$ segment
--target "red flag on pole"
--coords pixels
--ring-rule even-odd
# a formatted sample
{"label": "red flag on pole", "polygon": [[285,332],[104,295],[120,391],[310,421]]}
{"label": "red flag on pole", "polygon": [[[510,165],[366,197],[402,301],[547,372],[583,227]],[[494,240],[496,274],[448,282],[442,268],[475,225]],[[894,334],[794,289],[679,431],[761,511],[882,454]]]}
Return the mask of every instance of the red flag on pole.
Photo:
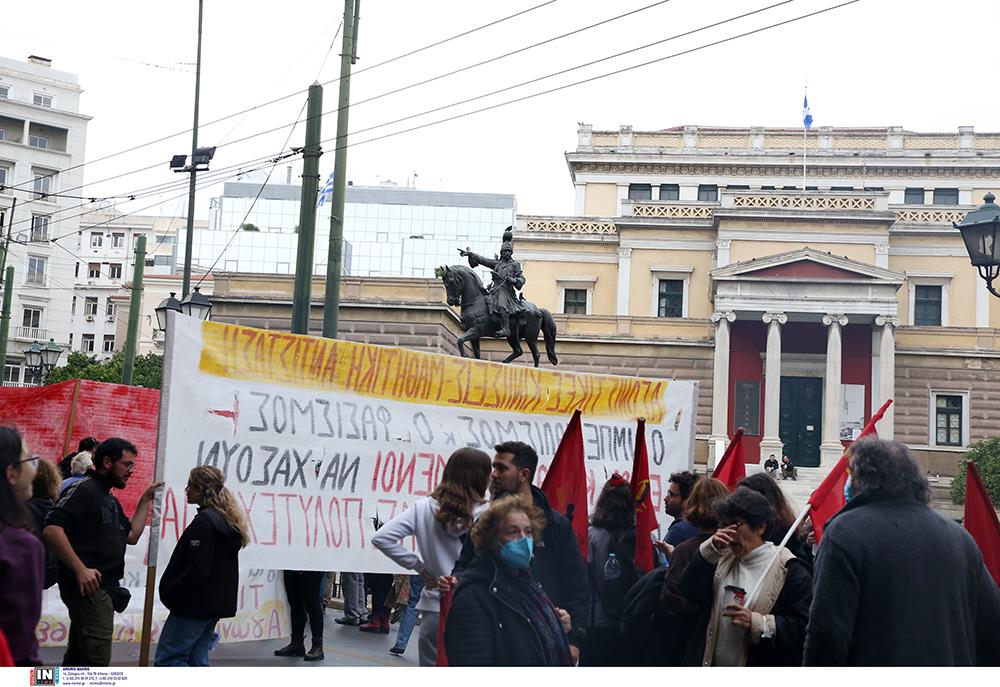
{"label": "red flag on pole", "polygon": [[986,568],[999,586],[1000,584],[1000,521],[976,466],[971,460],[967,462],[965,505],[963,524],[981,550]]}
{"label": "red flag on pole", "polygon": [[445,627],[453,597],[453,590],[450,590],[445,593],[440,593],[440,610],[439,623],[437,635],[436,666],[447,667],[448,663],[444,640],[445,634]]}
{"label": "red flag on pole", "polygon": [[572,512],[571,524],[584,560],[588,559],[588,523],[589,519],[587,487],[581,420],[581,411],[577,408],[568,424],[541,487],[553,509],[562,513]]}
{"label": "red flag on pole", "polygon": [[732,492],[736,489],[738,483],[746,478],[744,455],[742,440],[744,433],[743,427],[737,429],[729,445],[720,459],[712,475],[713,478],[722,480]]}
{"label": "red flag on pole", "polygon": [[634,458],[630,482],[630,495],[633,500],[636,514],[636,542],[634,562],[637,568],[644,573],[653,569],[653,558],[650,534],[657,526],[656,517],[651,500],[647,449],[645,439],[645,418],[640,418],[637,425]]}
{"label": "red flag on pole", "polygon": [[[821,540],[822,532],[826,522],[845,505],[844,489],[848,476],[847,470],[849,461],[846,452],[837,463],[828,475],[810,497],[808,502],[811,507],[810,517],[817,542]],[[882,406],[870,419],[862,430],[859,438],[869,435],[877,436],[876,425],[893,401],[889,399]]]}

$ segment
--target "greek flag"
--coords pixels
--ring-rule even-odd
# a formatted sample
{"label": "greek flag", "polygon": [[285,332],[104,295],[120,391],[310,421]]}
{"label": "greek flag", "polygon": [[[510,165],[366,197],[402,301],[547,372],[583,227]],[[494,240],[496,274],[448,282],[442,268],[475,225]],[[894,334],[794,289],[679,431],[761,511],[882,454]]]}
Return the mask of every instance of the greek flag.
{"label": "greek flag", "polygon": [[331,172],[324,186],[320,192],[318,197],[317,208],[322,207],[325,202],[331,197],[333,190],[334,176],[334,172]]}
{"label": "greek flag", "polygon": [[804,127],[807,130],[811,129],[811,126],[813,122],[813,119],[809,105],[807,95],[804,96],[802,115],[802,119]]}

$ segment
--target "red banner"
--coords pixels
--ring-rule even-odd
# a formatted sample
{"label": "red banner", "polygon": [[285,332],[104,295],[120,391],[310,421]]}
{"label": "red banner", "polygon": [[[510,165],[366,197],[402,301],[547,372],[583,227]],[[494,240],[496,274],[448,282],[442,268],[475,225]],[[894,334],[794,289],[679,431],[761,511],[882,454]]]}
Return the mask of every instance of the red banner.
{"label": "red banner", "polygon": [[30,451],[48,460],[57,461],[76,448],[81,439],[91,435],[101,440],[111,437],[121,437],[134,443],[139,452],[127,489],[116,494],[128,514],[132,513],[141,494],[152,480],[154,474],[160,390],[85,380],[71,380],[48,386],[18,388],[0,387],[0,424],[13,426],[20,432]]}

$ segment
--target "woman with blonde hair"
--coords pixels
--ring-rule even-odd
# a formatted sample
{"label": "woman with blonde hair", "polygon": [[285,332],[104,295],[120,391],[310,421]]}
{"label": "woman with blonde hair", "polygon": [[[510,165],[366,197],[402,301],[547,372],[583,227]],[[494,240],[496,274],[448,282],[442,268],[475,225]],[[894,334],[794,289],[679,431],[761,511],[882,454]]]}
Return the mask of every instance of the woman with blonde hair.
{"label": "woman with blonde hair", "polygon": [[198,513],[182,534],[172,555],[159,585],[160,599],[170,612],[161,632],[154,662],[155,666],[209,666],[208,656],[215,639],[215,627],[220,618],[236,615],[239,573],[238,551],[249,543],[248,529],[244,514],[232,494],[224,485],[224,475],[212,466],[199,466],[191,470],[185,491],[188,503],[198,506]]}
{"label": "woman with blonde hair", "polygon": [[[417,608],[423,615],[420,626],[419,661],[421,666],[436,665],[437,635],[440,607],[437,578],[450,574],[462,550],[463,538],[487,507],[486,496],[492,468],[490,457],[485,452],[471,448],[460,448],[452,454],[445,466],[440,483],[428,497],[417,501],[382,527],[372,539],[372,544],[400,566],[414,571],[420,575],[424,585]],[[412,535],[417,541],[417,553],[401,545],[401,540]]]}

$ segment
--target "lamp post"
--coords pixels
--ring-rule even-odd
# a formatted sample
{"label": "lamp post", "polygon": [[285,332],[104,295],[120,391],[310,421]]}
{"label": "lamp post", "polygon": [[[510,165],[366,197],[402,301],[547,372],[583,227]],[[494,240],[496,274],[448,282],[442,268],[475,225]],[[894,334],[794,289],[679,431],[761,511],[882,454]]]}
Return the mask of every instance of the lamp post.
{"label": "lamp post", "polygon": [[176,292],[170,292],[169,296],[161,301],[161,303],[154,309],[157,319],[158,329],[163,332],[166,332],[167,324],[167,312],[171,310],[182,313],[181,304],[176,298]]}
{"label": "lamp post", "polygon": [[200,287],[195,286],[192,292],[187,295],[180,303],[181,310],[183,314],[194,317],[200,320],[208,320],[212,308],[212,304],[205,295],[200,293]]}
{"label": "lamp post", "polygon": [[995,203],[994,193],[987,193],[984,197],[984,204],[969,212],[961,222],[952,225],[960,231],[972,264],[977,267],[980,276],[985,282],[989,292],[1000,299],[1000,293],[993,287],[993,281],[1000,277],[1000,206]]}
{"label": "lamp post", "polygon": [[45,376],[57,363],[63,349],[50,338],[48,343],[41,345],[36,341],[24,350],[25,363],[27,370],[31,373],[33,381],[37,384],[41,384]]}

